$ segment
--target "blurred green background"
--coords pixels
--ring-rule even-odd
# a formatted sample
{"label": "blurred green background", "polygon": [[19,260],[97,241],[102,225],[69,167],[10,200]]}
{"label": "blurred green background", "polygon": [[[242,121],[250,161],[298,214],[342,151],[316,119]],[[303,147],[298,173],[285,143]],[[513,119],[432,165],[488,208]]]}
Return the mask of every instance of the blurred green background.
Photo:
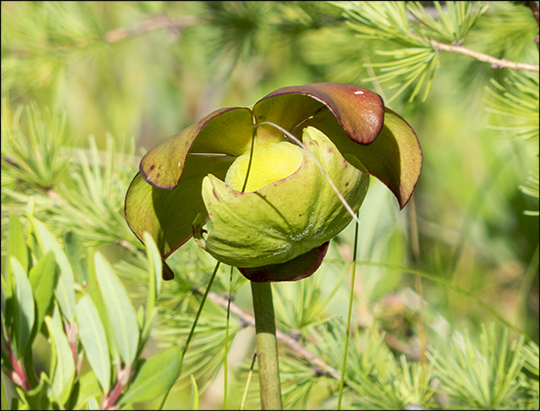
{"label": "blurred green background", "polygon": [[[317,82],[337,82],[361,85],[382,94],[390,108],[402,115],[417,133],[424,155],[423,170],[414,195],[415,211],[409,205],[401,212],[394,197],[375,178],[360,213],[362,217],[359,259],[415,267],[445,279],[473,294],[537,342],[539,333],[538,254],[538,198],[522,192],[530,171],[538,168],[538,117],[523,122],[495,112],[506,108],[497,97],[503,95],[494,82],[538,111],[538,93],[522,93],[515,83],[538,86],[538,73],[518,78],[507,69],[494,69],[490,64],[462,55],[442,51],[431,90],[424,102],[419,96],[409,101],[414,84],[389,102],[403,76],[396,76],[393,83],[373,80],[391,59],[379,52],[399,49],[399,42],[358,37],[352,20],[331,2],[139,2],[1,2],[1,94],[12,111],[35,100],[39,108],[65,113],[69,144],[77,148],[90,148],[88,136],[93,135],[100,151],[105,149],[109,132],[120,147],[126,139],[136,141],[133,172],[142,154],[214,110],[223,107],[252,105],[266,94],[280,87]],[[413,275],[360,265],[355,313],[358,324],[378,323],[382,329],[417,349],[418,341],[413,338],[418,316],[407,295],[419,292]],[[537,22],[524,2],[487,2],[487,9],[465,40],[464,46],[497,58],[538,65]],[[423,297],[428,305],[425,315],[429,326],[435,329],[443,321],[450,329],[475,330],[481,322],[496,321],[488,312],[468,298],[433,281],[423,280]],[[350,256],[353,226],[338,237],[333,256],[344,261]],[[338,301],[328,311],[342,313],[346,303]],[[326,273],[336,271],[331,259],[322,266]],[[518,128],[530,126],[532,120],[532,132],[519,134]],[[413,247],[415,226],[418,231],[418,248]],[[343,268],[332,277],[349,275]],[[428,9],[433,9],[432,2],[420,2]],[[2,211],[2,232],[7,221]],[[238,304],[246,297],[239,291]],[[122,259],[112,251],[111,259]]]}

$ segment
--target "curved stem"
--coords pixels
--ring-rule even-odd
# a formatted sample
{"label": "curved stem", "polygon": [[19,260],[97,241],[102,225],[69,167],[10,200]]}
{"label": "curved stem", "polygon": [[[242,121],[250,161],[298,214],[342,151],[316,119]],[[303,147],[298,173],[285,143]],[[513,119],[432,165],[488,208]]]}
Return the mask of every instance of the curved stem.
{"label": "curved stem", "polygon": [[[197,313],[186,342],[184,347],[182,351],[181,357],[180,370],[178,375],[180,376],[181,374],[184,358],[188,349],[193,335],[203,308],[207,297],[221,263],[218,261],[215,266],[214,270],[202,299]],[[174,383],[169,386],[169,387],[163,398],[159,408],[157,409],[162,410],[166,400],[172,387]]]}
{"label": "curved stem", "polygon": [[264,411],[268,409],[281,410],[282,408],[281,389],[279,375],[279,366],[277,348],[276,330],[271,287],[271,283],[265,282],[251,282],[255,320],[257,341],[258,370],[259,376],[261,403],[261,407]]}

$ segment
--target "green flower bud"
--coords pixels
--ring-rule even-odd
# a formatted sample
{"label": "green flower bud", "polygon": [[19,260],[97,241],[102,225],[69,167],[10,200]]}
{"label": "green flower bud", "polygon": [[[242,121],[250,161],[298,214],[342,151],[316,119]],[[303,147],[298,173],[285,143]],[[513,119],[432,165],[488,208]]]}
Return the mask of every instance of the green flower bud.
{"label": "green flower bud", "polygon": [[[329,240],[346,227],[364,199],[368,184],[368,173],[379,179],[393,192],[401,209],[408,203],[420,174],[422,163],[422,152],[416,135],[404,119],[384,105],[380,96],[362,87],[333,83],[314,83],[281,88],[260,99],[252,108],[232,107],[216,110],[148,152],[143,158],[126,195],[125,216],[131,230],[142,242],[146,231],[152,236],[162,257],[165,280],[174,276],[164,261],[192,237],[205,249],[220,261],[236,266],[251,281],[290,281],[304,278],[314,273],[320,265],[328,248]],[[304,148],[283,140],[283,134],[303,141]],[[333,182],[340,195],[336,194],[329,181]]]}
{"label": "green flower bud", "polygon": [[[287,142],[255,145],[247,192],[239,191],[244,183],[250,151],[238,157],[229,170],[225,182],[211,174],[204,178],[202,185],[202,196],[210,221],[208,235],[203,237],[204,230],[201,225],[195,226],[195,239],[203,248],[217,259],[229,265],[248,268],[285,263],[325,243],[345,228],[352,218],[330,185],[325,176],[312,157],[302,149]],[[303,143],[318,161],[352,209],[356,212],[362,203],[368,188],[369,178],[367,173],[349,164],[329,138],[315,127],[307,127],[303,132]],[[282,168],[273,161],[279,158],[280,163],[288,165]]]}

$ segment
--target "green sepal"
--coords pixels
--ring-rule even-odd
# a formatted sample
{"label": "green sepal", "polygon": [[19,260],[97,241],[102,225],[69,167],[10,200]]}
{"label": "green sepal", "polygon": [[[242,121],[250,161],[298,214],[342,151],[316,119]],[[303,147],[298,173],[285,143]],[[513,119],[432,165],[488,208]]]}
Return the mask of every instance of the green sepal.
{"label": "green sepal", "polygon": [[[217,259],[229,265],[240,267],[258,267],[274,264],[280,264],[293,259],[328,241],[346,227],[352,218],[341,202],[312,157],[305,152],[303,162],[299,169],[289,176],[264,187],[253,193],[245,193],[234,190],[212,174],[203,180],[202,194],[211,223],[205,241],[201,241],[202,228],[199,223],[195,239],[203,248]],[[329,138],[314,128],[304,130],[304,143],[320,164],[353,210],[358,210],[365,196],[369,181],[368,175],[347,162]]]}
{"label": "green sepal", "polygon": [[185,172],[189,152],[220,153],[237,156],[243,153],[247,148],[252,136],[252,115],[250,110],[246,108],[224,108],[211,113],[197,123],[190,126],[179,133],[175,136],[149,151],[142,159],[139,169],[141,174],[148,183],[155,187],[172,190],[176,186]]}
{"label": "green sepal", "polygon": [[[227,169],[235,157],[212,157],[190,156],[185,167],[184,174],[179,184],[172,190],[167,190],[154,187],[147,183],[140,173],[136,175],[128,190],[125,205],[125,213],[128,224],[137,237],[143,242],[143,234],[146,230],[153,238],[163,259],[167,258],[174,251],[186,242],[193,235],[192,226],[195,217],[200,213],[206,213],[201,194],[201,185],[203,179],[210,171],[224,179]],[[171,271],[164,267],[164,278],[169,279]]]}

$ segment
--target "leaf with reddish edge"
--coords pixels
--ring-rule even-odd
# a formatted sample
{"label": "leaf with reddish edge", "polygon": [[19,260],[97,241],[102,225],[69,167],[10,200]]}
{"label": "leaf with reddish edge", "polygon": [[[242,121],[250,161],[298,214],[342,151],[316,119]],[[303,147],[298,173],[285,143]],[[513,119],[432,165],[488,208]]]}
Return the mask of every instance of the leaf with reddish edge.
{"label": "leaf with reddish edge", "polygon": [[145,181],[140,173],[135,176],[127,192],[125,204],[125,215],[129,226],[136,236],[143,242],[143,234],[146,230],[154,239],[162,258],[166,259],[170,254],[191,238],[192,234],[192,223],[198,214],[207,214],[201,195],[202,180],[208,173],[212,173],[223,179],[229,166],[233,161],[235,157],[213,157],[189,156],[182,178],[176,187],[172,190],[165,190],[151,186]]}
{"label": "leaf with reddish edge", "polygon": [[[164,260],[192,236],[195,219],[200,226],[209,218],[201,196],[202,181],[205,176],[211,174],[223,181],[227,170],[236,157],[249,150],[253,133],[256,129],[258,141],[278,141],[284,138],[283,134],[270,125],[254,126],[263,122],[273,122],[302,139],[302,130],[309,126],[317,128],[330,138],[348,162],[360,170],[366,170],[387,185],[397,198],[402,209],[408,201],[418,180],[422,163],[422,153],[415,133],[403,118],[384,106],[380,96],[362,87],[332,83],[315,83],[301,86],[285,87],[272,92],[257,102],[252,109],[235,107],[217,110],[147,153],[140,165],[140,173],[135,176],[126,195],[125,215],[131,229],[141,241],[143,232],[148,231],[155,240],[162,258],[165,280],[174,276]],[[222,157],[189,156],[190,153],[218,153],[227,155]],[[300,256],[282,264],[289,264]],[[283,272],[291,272],[287,267]]]}
{"label": "leaf with reddish edge", "polygon": [[361,169],[365,168],[372,175],[376,177],[387,186],[397,198],[401,209],[407,204],[417,183],[422,168],[422,152],[417,137],[413,130],[405,120],[390,109],[385,108],[385,116],[384,125],[376,140],[369,145],[356,144],[343,130],[341,126],[333,116],[327,111],[319,113],[305,123],[303,127],[312,126],[322,131],[334,142],[344,157],[354,166]]}
{"label": "leaf with reddish edge", "polygon": [[142,177],[154,187],[171,190],[177,185],[184,171],[189,152],[222,153],[237,156],[245,151],[250,143],[252,135],[252,112],[247,108],[224,108],[213,112],[198,122],[186,128],[175,136],[149,151],[141,161],[139,169]]}
{"label": "leaf with reddish edge", "polygon": [[296,281],[310,276],[319,268],[328,249],[329,241],[285,263],[269,265],[260,267],[246,268],[238,267],[239,271],[247,278],[252,281],[259,282]]}
{"label": "leaf with reddish edge", "polygon": [[352,140],[361,144],[369,144],[374,141],[383,126],[384,112],[384,105],[380,96],[362,87],[333,83],[314,83],[301,86],[285,87],[272,92],[256,103],[253,110],[255,114],[257,123],[267,121],[275,123],[292,132],[296,126],[304,127],[301,123],[308,120],[310,116],[326,111],[326,106]]}

